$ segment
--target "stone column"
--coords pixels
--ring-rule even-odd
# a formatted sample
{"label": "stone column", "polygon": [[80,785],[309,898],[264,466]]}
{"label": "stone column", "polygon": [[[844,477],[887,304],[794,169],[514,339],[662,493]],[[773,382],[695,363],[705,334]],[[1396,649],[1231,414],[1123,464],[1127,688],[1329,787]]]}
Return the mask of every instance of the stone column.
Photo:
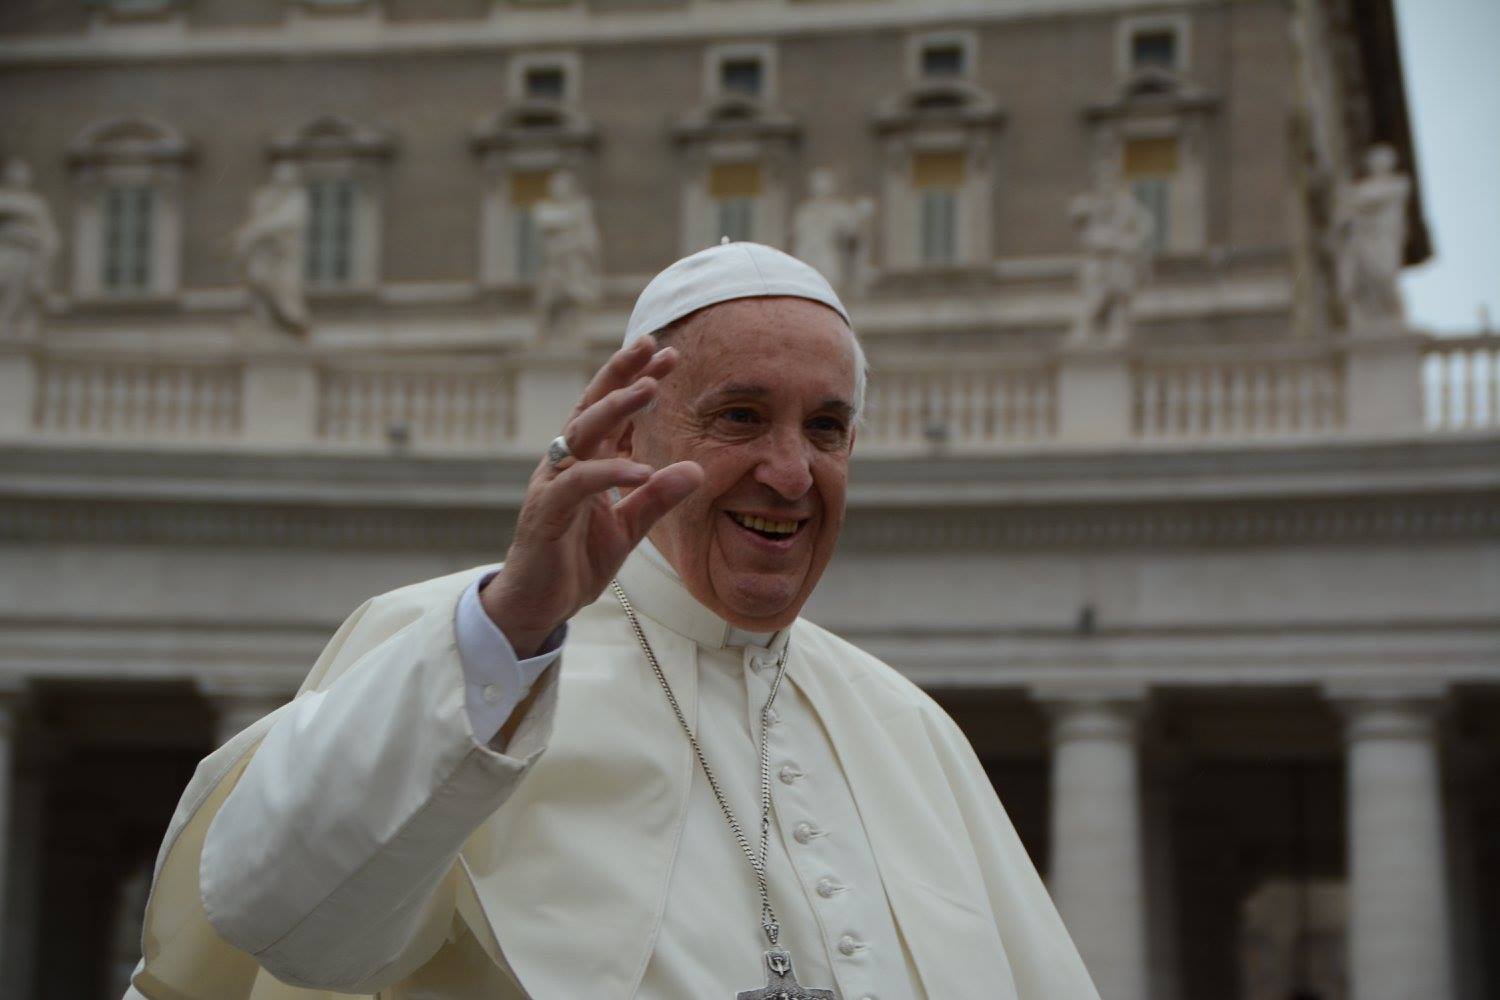
{"label": "stone column", "polygon": [[1142,693],[1052,694],[1037,692],[1051,713],[1052,770],[1051,794],[1050,887],[1059,910],[1101,994],[1106,1000],[1149,1000],[1149,968],[1139,771],[1139,719]]}
{"label": "stone column", "polygon": [[[14,749],[19,693],[13,690],[2,690],[0,694],[0,932],[4,930],[10,913],[9,896],[8,864],[13,853],[11,822],[11,806],[13,795]],[[5,962],[8,943],[0,933],[0,964]]]}
{"label": "stone column", "polygon": [[1336,694],[1345,716],[1350,913],[1349,920],[1349,965],[1353,1000],[1449,1000],[1453,994],[1437,718],[1440,703],[1435,694],[1352,694]]}
{"label": "stone column", "polygon": [[199,680],[198,689],[210,703],[215,713],[215,746],[221,746],[243,730],[289,701],[295,693],[295,688],[289,688],[284,685],[258,679],[213,678]]}

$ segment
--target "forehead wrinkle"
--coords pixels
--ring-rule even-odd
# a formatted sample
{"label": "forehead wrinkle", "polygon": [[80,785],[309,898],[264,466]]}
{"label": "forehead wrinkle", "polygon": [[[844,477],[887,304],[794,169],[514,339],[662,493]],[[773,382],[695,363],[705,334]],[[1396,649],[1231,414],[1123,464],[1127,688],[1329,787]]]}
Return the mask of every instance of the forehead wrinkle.
{"label": "forehead wrinkle", "polygon": [[[757,331],[751,331],[749,339],[755,340],[754,332],[761,330],[768,332],[786,328],[783,317],[774,317],[774,305],[784,299],[797,299],[793,296],[751,296],[740,299],[728,300],[705,307],[677,320],[656,334],[658,346],[664,345],[670,338],[675,341],[685,332],[692,331],[695,340],[708,339],[723,332],[725,327],[737,322],[744,323],[746,312],[763,313],[768,307],[772,307],[774,320],[766,324],[760,315],[752,321]],[[858,335],[846,319],[822,303],[811,303],[837,317],[850,352],[854,370],[853,400],[833,399],[824,402],[845,410],[848,419],[856,423],[861,422],[870,367]],[[730,333],[734,340],[746,339],[744,333]],[[687,361],[687,343],[679,347]],[[699,399],[709,398],[707,393]]]}

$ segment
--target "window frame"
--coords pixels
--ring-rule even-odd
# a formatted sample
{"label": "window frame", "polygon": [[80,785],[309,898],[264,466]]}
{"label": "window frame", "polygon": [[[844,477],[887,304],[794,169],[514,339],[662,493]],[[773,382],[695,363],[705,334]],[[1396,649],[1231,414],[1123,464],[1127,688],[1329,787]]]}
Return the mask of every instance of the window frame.
{"label": "window frame", "polygon": [[[1116,76],[1125,80],[1139,71],[1164,70],[1178,75],[1185,74],[1190,69],[1191,21],[1185,13],[1164,13],[1135,15],[1122,18],[1117,27],[1115,47]],[[1163,67],[1153,66],[1137,67],[1134,62],[1134,41],[1137,35],[1160,32],[1172,34],[1175,38],[1174,61],[1172,65]]]}
{"label": "window frame", "polygon": [[[311,185],[322,180],[349,180],[354,186],[351,227],[350,273],[346,281],[313,280],[306,266],[302,277],[308,297],[343,296],[373,292],[381,283],[386,165],[396,148],[393,140],[385,133],[341,115],[321,115],[273,139],[270,150],[271,164],[283,161],[295,163],[311,203]],[[311,246],[306,247],[310,261]]]}
{"label": "window frame", "polygon": [[[908,80],[913,82],[972,81],[976,74],[979,52],[978,34],[971,30],[948,29],[947,30],[923,32],[908,36],[906,59]],[[923,72],[923,58],[925,51],[938,46],[956,46],[962,53],[962,68],[959,74],[951,76],[947,75],[929,76]]]}
{"label": "window frame", "polygon": [[[778,74],[777,46],[770,42],[738,42],[712,45],[705,52],[704,63],[703,94],[710,101],[725,98],[749,98],[770,106],[778,100],[777,78]],[[761,92],[756,95],[746,95],[741,92],[724,88],[722,75],[724,63],[732,61],[752,58],[760,62],[761,70]]]}
{"label": "window frame", "polygon": [[[183,175],[191,157],[191,146],[179,132],[159,120],[142,116],[124,116],[104,119],[87,126],[70,144],[68,157],[75,197],[71,286],[74,297],[85,302],[165,301],[180,293],[182,257]],[[111,286],[105,281],[109,249],[107,206],[110,191],[128,187],[148,188],[152,193],[149,217],[145,282],[137,286]]]}
{"label": "window frame", "polygon": [[[565,50],[547,50],[517,53],[509,61],[507,67],[507,92],[510,97],[510,103],[522,103],[533,102],[544,103],[577,104],[581,90],[581,60],[577,51]],[[526,83],[528,73],[538,69],[557,69],[561,71],[563,81],[562,94],[558,96],[532,96],[527,92]]]}

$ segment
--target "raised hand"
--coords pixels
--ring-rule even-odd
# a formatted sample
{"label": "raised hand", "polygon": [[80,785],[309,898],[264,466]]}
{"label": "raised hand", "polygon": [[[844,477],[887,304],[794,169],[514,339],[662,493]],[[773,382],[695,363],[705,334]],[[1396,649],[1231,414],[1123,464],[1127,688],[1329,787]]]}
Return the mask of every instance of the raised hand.
{"label": "raised hand", "polygon": [[[482,604],[522,659],[531,656],[556,627],[599,596],[632,550],[660,517],[700,486],[704,473],[695,462],[680,462],[658,470],[616,455],[616,445],[629,419],[656,398],[660,380],[676,366],[678,355],[672,347],[656,350],[654,339],[644,336],[618,351],[589,383],[562,435],[576,460],[559,471],[544,457],[531,478],[505,564],[480,595]],[[629,488],[632,492],[616,503],[609,492],[612,486]]]}

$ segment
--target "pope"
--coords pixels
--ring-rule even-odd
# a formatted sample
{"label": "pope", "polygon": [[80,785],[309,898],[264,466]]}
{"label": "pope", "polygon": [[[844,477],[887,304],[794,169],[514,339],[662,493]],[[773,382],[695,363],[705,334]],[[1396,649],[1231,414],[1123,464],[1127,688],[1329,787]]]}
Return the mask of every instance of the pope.
{"label": "pope", "polygon": [[164,1000],[310,1000],[344,994],[429,1000],[595,998],[1099,1000],[1076,950],[965,737],[937,705],[889,666],[798,616],[836,549],[866,380],[864,355],[843,304],[817,271],[769,246],[730,242],[681,259],[650,281],[631,314],[623,346],[595,376],[531,478],[505,562],[413,585],[367,600],[334,635],[295,699],[205,758],[183,796],[158,858],[132,996]]}

